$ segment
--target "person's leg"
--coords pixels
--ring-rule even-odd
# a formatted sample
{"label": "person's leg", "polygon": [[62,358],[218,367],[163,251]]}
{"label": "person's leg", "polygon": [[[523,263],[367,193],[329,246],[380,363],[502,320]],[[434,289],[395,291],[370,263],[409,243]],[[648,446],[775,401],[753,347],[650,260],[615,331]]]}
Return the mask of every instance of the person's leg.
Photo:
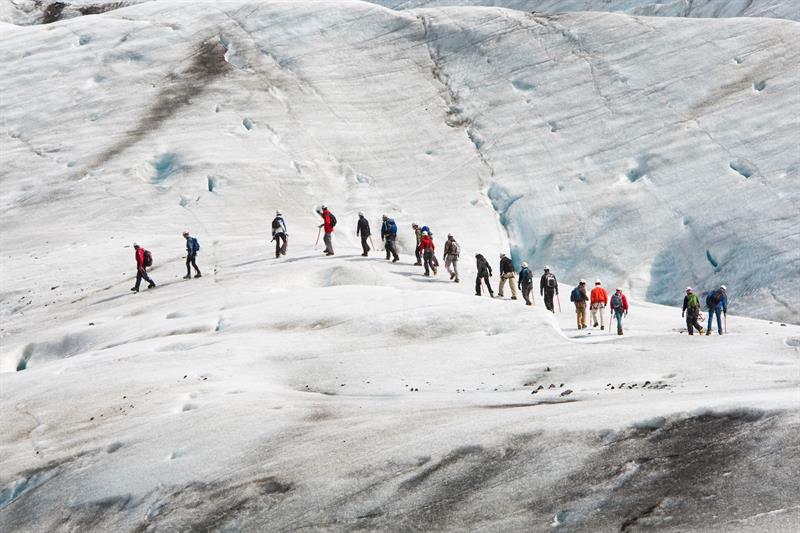
{"label": "person's leg", "polygon": [[422,255],[418,247],[416,250],[415,248],[415,256],[416,260],[415,265],[419,266],[420,265],[422,264]]}
{"label": "person's leg", "polygon": [[721,314],[722,316],[722,311],[721,307],[716,307],[714,311],[716,315],[719,335],[723,335],[722,321]]}
{"label": "person's leg", "polygon": [[275,256],[276,258],[280,257],[281,253],[281,238],[279,234],[274,236],[275,246]]}
{"label": "person's leg", "polygon": [[545,291],[544,295],[545,303],[547,310],[548,310],[554,313],[554,308],[553,301],[554,293],[550,291]]}
{"label": "person's leg", "polygon": [[333,254],[334,253],[332,245],[332,234],[330,233],[324,233],[325,252],[329,254]]}
{"label": "person's leg", "polygon": [[686,317],[686,322],[688,335],[693,335],[694,323],[696,319],[697,318],[689,314],[687,314]]}
{"label": "person's leg", "polygon": [[195,277],[200,277],[201,273],[196,263],[196,253],[192,253],[194,254],[191,254],[191,264],[194,269],[196,273]]}
{"label": "person's leg", "polygon": [[593,328],[598,326],[598,317],[597,319],[598,308],[597,304],[591,304],[590,309],[591,319],[593,324]]}
{"label": "person's leg", "polygon": [[514,274],[509,274],[509,278],[508,279],[511,290],[511,299],[515,301],[518,297],[517,289],[516,284],[516,278]]}
{"label": "person's leg", "polygon": [[186,258],[185,262],[186,270],[186,275],[183,279],[187,279],[191,277],[191,272],[190,267],[192,259],[192,254],[188,252]]}
{"label": "person's leg", "polygon": [[581,313],[580,311],[581,324],[582,328],[586,328],[587,326],[587,305],[585,302],[581,302]]}
{"label": "person's leg", "polygon": [[369,251],[369,247],[367,237],[366,237],[362,235],[361,238],[362,250],[363,256],[367,256]]}
{"label": "person's leg", "polygon": [[432,268],[431,255],[427,252],[425,252],[423,257],[424,259],[423,263],[424,265],[424,272],[426,276],[430,276],[430,271]]}
{"label": "person's leg", "polygon": [[575,302],[575,308],[577,324],[578,329],[581,329],[581,320],[580,307],[579,302]]}
{"label": "person's leg", "polygon": [[604,311],[605,307],[601,304],[599,305],[598,306],[598,310],[600,321],[601,330],[604,330]]}
{"label": "person's leg", "polygon": [[703,329],[698,320],[698,316],[696,314],[693,318],[693,322],[694,328],[696,328],[699,334],[703,334]]}
{"label": "person's leg", "polygon": [[151,288],[155,286],[155,282],[151,279],[146,271],[147,270],[143,268],[140,272],[141,272],[141,278],[148,282],[148,287]]}
{"label": "person's leg", "polygon": [[502,298],[503,296],[504,298],[504,287],[506,283],[507,279],[505,274],[501,274],[498,291],[498,297]]}
{"label": "person's leg", "polygon": [[713,309],[709,309],[708,316],[708,322],[706,330],[706,334],[709,335],[711,334],[713,325]]}
{"label": "person's leg", "polygon": [[391,258],[391,249],[392,247],[390,238],[386,237],[384,240],[385,255],[385,259],[388,260]]}
{"label": "person's leg", "polygon": [[491,297],[494,297],[493,288],[492,290],[490,279],[488,274],[487,272],[484,276],[485,283],[487,287]]}
{"label": "person's leg", "polygon": [[453,270],[455,274],[454,280],[455,282],[459,282],[458,262],[458,258],[456,257],[452,262]]}
{"label": "person's leg", "polygon": [[282,235],[283,241],[281,249],[281,255],[286,255],[288,247],[288,235],[284,234]]}
{"label": "person's leg", "polygon": [[397,240],[393,239],[391,241],[391,252],[393,256],[393,262],[395,262],[399,261],[399,255],[397,250],[396,241]]}
{"label": "person's leg", "polygon": [[615,311],[615,318],[616,316],[618,334],[621,335],[623,331],[622,328],[622,318],[623,314],[622,311]]}
{"label": "person's leg", "polygon": [[482,278],[479,272],[476,277],[476,281],[475,288],[476,295],[480,296],[482,291],[481,290],[481,282]]}
{"label": "person's leg", "polygon": [[133,288],[131,289],[138,292],[140,288],[140,286],[142,279],[142,271],[141,269],[137,269],[137,274],[135,284]]}
{"label": "person's leg", "polygon": [[526,305],[531,305],[530,296],[531,288],[529,284],[523,284],[522,287],[522,294],[523,298],[525,301]]}
{"label": "person's leg", "polygon": [[452,269],[452,261],[450,256],[449,255],[445,257],[445,268],[452,280],[455,276],[454,273]]}

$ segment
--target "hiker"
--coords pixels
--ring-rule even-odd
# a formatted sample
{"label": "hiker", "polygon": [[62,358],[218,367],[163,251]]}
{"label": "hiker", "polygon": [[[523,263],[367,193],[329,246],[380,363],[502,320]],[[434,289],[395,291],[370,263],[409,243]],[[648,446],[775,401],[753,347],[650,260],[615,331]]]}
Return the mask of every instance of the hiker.
{"label": "hiker", "polygon": [[336,222],[336,218],[328,209],[326,205],[322,205],[320,209],[316,212],[323,218],[323,223],[318,227],[323,228],[325,248],[324,252],[326,256],[330,256],[334,255],[334,252],[332,244],[332,235]]}
{"label": "hiker", "polygon": [[703,333],[703,328],[699,323],[700,307],[700,303],[699,299],[691,287],[687,287],[683,303],[682,316],[686,318],[687,329],[689,335],[693,335],[694,328],[696,329],[701,336]]}
{"label": "hiker", "polygon": [[392,263],[399,261],[399,256],[396,248],[397,226],[394,220],[384,214],[382,217],[381,235],[386,253],[386,258],[388,261],[392,255],[393,257]]}
{"label": "hiker", "polygon": [[422,253],[425,271],[424,276],[430,276],[431,269],[436,276],[437,272],[437,268],[433,263],[434,254],[435,248],[433,240],[427,231],[423,231],[418,251]]}
{"label": "hiker", "polygon": [[139,244],[134,243],[135,257],[137,268],[137,273],[135,285],[130,290],[134,292],[139,292],[141,282],[142,278],[148,282],[148,288],[154,288],[156,285],[154,281],[149,277],[145,269],[152,264],[152,258],[151,253],[138,245]]}
{"label": "hiker", "polygon": [[197,278],[201,277],[201,273],[196,264],[196,256],[200,248],[199,242],[195,237],[191,237],[188,231],[184,231],[182,234],[186,241],[186,267],[187,273],[183,279],[191,279],[191,271],[190,266],[194,268],[196,273],[194,277]]}
{"label": "hiker", "polygon": [[482,254],[476,253],[476,260],[477,270],[476,283],[475,287],[477,296],[481,296],[481,282],[484,282],[492,298],[494,297],[489,278],[492,276],[492,269],[488,262]]}
{"label": "hiker", "polygon": [[617,335],[623,335],[622,322],[623,313],[627,317],[628,309],[628,304],[626,296],[622,292],[622,288],[617,288],[612,296],[611,295],[610,304],[611,312],[616,319],[617,323]]}
{"label": "hiker", "polygon": [[450,275],[450,279],[459,284],[458,263],[460,252],[460,246],[454,238],[452,234],[448,234],[444,247],[444,252],[443,257],[445,264],[445,268]]}
{"label": "hiker", "polygon": [[419,250],[422,235],[422,231],[417,223],[412,223],[411,226],[414,231],[415,235],[416,242],[415,249],[416,262],[413,264],[416,266],[422,266],[422,254]]}
{"label": "hiker", "polygon": [[553,301],[554,295],[558,295],[558,283],[556,277],[551,273],[549,265],[544,267],[544,272],[540,280],[540,295],[544,297],[545,305],[548,311],[555,313]]}
{"label": "hiker", "polygon": [[510,287],[512,295],[511,297],[512,301],[517,299],[517,289],[515,281],[516,275],[512,260],[503,253],[500,253],[500,279],[498,293],[498,297],[504,297],[503,292],[506,283],[508,283]]}
{"label": "hiker", "polygon": [[275,257],[278,258],[282,255],[286,254],[288,242],[288,234],[285,222],[280,211],[276,211],[276,215],[271,224],[272,232],[272,238],[275,242]]}
{"label": "hiker", "polygon": [[707,328],[706,329],[706,335],[711,335],[712,331],[712,321],[715,314],[716,316],[719,336],[723,334],[723,329],[721,315],[724,314],[727,320],[727,294],[725,285],[721,285],[719,289],[715,290],[709,292],[706,299],[706,304],[709,312]]}
{"label": "hiker", "polygon": [[371,232],[368,220],[366,218],[363,212],[358,213],[359,218],[357,224],[357,236],[360,236],[363,253],[361,255],[367,258],[369,250],[371,249],[368,243],[368,240],[371,236]]}
{"label": "hiker", "polygon": [[532,288],[533,284],[532,277],[532,272],[529,270],[527,262],[522,262],[521,267],[522,267],[519,273],[518,282],[518,286],[527,305],[532,306]]}
{"label": "hiker", "polygon": [[598,327],[598,314],[599,316],[599,322],[601,330],[604,330],[604,309],[608,302],[608,298],[607,291],[602,287],[600,279],[595,279],[595,285],[590,294],[590,305],[593,327]]}
{"label": "hiker", "polygon": [[586,291],[586,280],[581,279],[576,287],[571,291],[570,300],[574,303],[577,317],[577,326],[579,330],[587,328],[587,313],[586,302],[590,301]]}

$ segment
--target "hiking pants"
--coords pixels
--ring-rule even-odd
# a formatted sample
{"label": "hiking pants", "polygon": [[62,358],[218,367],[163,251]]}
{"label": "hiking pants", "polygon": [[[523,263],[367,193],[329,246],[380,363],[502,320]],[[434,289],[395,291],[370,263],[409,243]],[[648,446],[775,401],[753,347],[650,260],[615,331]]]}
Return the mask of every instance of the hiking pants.
{"label": "hiking pants", "polygon": [[422,262],[422,253],[419,249],[419,243],[417,243],[417,248],[415,248],[415,252],[416,262],[417,264],[421,264]]}
{"label": "hiking pants", "polygon": [[361,234],[361,243],[364,256],[365,255],[367,255],[370,250],[370,247],[368,243],[369,235],[365,236]]}
{"label": "hiking pants", "polygon": [[698,320],[698,312],[696,311],[687,310],[686,317],[687,330],[689,335],[693,335],[694,329],[697,329],[698,333],[702,333],[703,329]]}
{"label": "hiking pants", "polygon": [[484,282],[491,296],[493,296],[493,291],[491,287],[489,276],[488,272],[479,272],[476,278],[476,295],[481,295],[481,282]]}
{"label": "hiking pants", "polygon": [[385,241],[386,260],[390,259],[390,256],[393,256],[394,260],[397,261],[399,260],[399,256],[397,252],[396,246],[395,237],[391,235],[386,235],[384,243]]}
{"label": "hiking pants", "polygon": [[144,267],[137,269],[137,275],[135,284],[134,288],[138,291],[139,290],[142,279],[148,282],[149,285],[154,285],[154,283],[147,273]]}
{"label": "hiking pants", "polygon": [[522,284],[521,289],[522,295],[527,305],[532,305],[532,297],[531,299],[532,294],[533,282],[527,283]]}
{"label": "hiking pants", "polygon": [[325,246],[325,252],[328,253],[333,254],[334,252],[332,244],[332,233],[327,233],[327,231],[324,235],[323,239]]}
{"label": "hiking pants", "polygon": [[620,309],[618,310],[614,310],[613,312],[616,319],[617,325],[618,334],[622,334],[622,319],[624,311],[624,310]]}
{"label": "hiking pants", "polygon": [[450,254],[445,257],[445,267],[448,273],[456,279],[459,277],[457,266],[458,261],[458,257]]}
{"label": "hiking pants", "polygon": [[[600,302],[596,302],[591,305],[591,316],[593,324],[595,326],[599,323],[604,329],[604,311],[605,305]],[[599,314],[599,320],[597,319]]]}
{"label": "hiking pants", "polygon": [[516,277],[514,273],[505,273],[501,275],[499,284],[498,295],[503,298],[503,290],[507,282],[511,288],[512,298],[517,299],[517,290],[515,281]]}
{"label": "hiking pants", "polygon": [[285,233],[278,233],[274,235],[275,245],[275,252],[276,258],[286,254],[288,242],[288,238]]}
{"label": "hiking pants", "polygon": [[577,322],[578,330],[587,326],[586,320],[587,316],[586,301],[575,302],[576,313],[577,317]]}
{"label": "hiking pants", "polygon": [[433,263],[433,251],[429,250],[425,250],[423,253],[424,267],[426,276],[430,276],[430,271],[432,270],[436,273],[436,268]]}
{"label": "hiking pants", "polygon": [[187,252],[186,261],[187,276],[191,276],[191,271],[190,266],[194,268],[197,275],[199,275],[200,271],[196,264],[196,252]]}
{"label": "hiking pants", "polygon": [[715,306],[709,310],[707,331],[710,332],[713,326],[712,321],[715,314],[716,314],[719,335],[723,334],[721,314],[722,314],[722,306]]}
{"label": "hiking pants", "polygon": [[545,289],[544,294],[544,298],[546,309],[554,313],[554,304],[553,299],[555,294],[554,290],[549,290]]}

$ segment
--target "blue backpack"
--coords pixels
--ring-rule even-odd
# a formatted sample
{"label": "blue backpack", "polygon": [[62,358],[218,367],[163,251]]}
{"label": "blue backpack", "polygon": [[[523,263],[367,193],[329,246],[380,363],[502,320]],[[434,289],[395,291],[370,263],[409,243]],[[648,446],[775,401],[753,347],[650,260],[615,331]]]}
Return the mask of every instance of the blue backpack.
{"label": "blue backpack", "polygon": [[191,237],[190,240],[190,249],[195,253],[199,252],[200,248],[199,242],[197,238]]}
{"label": "blue backpack", "polygon": [[572,291],[571,293],[571,297],[570,298],[572,302],[578,302],[582,301],[581,293],[579,287],[575,287]]}
{"label": "blue backpack", "polygon": [[388,231],[393,235],[396,235],[398,230],[395,222],[394,219],[388,219],[387,222],[387,227]]}

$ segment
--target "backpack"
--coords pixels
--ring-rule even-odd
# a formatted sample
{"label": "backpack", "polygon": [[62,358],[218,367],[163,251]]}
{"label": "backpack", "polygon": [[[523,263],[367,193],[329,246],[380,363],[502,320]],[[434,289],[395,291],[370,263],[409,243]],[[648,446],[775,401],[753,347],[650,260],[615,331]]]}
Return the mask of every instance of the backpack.
{"label": "backpack", "polygon": [[617,310],[618,309],[622,309],[623,307],[623,303],[622,299],[620,295],[615,293],[612,297],[611,296],[610,303],[611,309]]}
{"label": "backpack", "polygon": [[200,248],[199,242],[197,238],[193,237],[192,237],[190,241],[190,246],[191,250],[195,253],[199,252]]}
{"label": "backpack", "polygon": [[709,309],[716,307],[720,303],[721,299],[719,292],[715,290],[709,293],[706,300],[706,303]]}
{"label": "backpack", "polygon": [[690,309],[699,309],[700,306],[698,298],[695,294],[691,293],[688,297],[687,302],[687,308]]}
{"label": "backpack", "polygon": [[337,220],[333,213],[329,212],[329,216],[330,222],[331,227],[335,227],[337,223]]}
{"label": "backpack", "polygon": [[272,229],[275,230],[280,229],[281,227],[281,223],[279,217],[277,217],[273,219],[272,224]]}
{"label": "backpack", "polygon": [[397,235],[397,226],[394,220],[395,219],[388,219],[387,222],[387,228],[389,233],[393,235]]}
{"label": "backpack", "polygon": [[550,289],[554,289],[557,285],[557,281],[555,277],[552,273],[548,273],[545,277],[545,284],[546,288]]}
{"label": "backpack", "polygon": [[151,252],[145,249],[144,254],[144,267],[151,267],[153,263],[153,260]]}
{"label": "backpack", "polygon": [[582,298],[579,287],[575,287],[572,291],[571,293],[570,300],[573,302],[578,302],[582,301]]}

